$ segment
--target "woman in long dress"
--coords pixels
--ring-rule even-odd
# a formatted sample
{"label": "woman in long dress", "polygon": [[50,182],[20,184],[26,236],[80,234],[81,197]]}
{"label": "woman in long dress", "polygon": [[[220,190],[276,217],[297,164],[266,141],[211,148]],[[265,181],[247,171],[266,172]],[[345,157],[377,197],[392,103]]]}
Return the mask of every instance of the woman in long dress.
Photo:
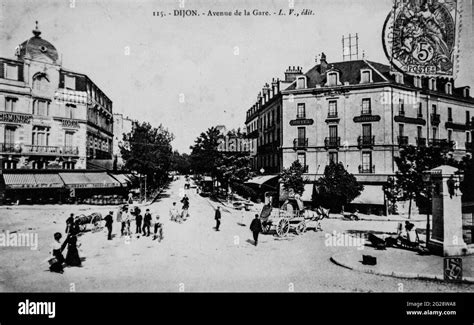
{"label": "woman in long dress", "polygon": [[63,264],[65,260],[62,254],[62,250],[64,249],[64,244],[61,244],[60,240],[62,236],[61,233],[58,232],[54,234],[54,239],[55,239],[51,246],[51,251],[50,268],[49,268],[51,272],[62,273],[64,272],[63,268]]}
{"label": "woman in long dress", "polygon": [[70,235],[68,239],[67,248],[68,248],[65,261],[68,266],[81,266],[81,260],[78,253],[77,242],[77,236],[73,235]]}

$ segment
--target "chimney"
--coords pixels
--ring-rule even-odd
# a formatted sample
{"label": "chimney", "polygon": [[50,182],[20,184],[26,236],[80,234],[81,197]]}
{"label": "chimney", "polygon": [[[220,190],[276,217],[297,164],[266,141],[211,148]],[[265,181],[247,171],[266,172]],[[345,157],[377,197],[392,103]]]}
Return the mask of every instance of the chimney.
{"label": "chimney", "polygon": [[296,78],[297,76],[302,74],[302,68],[298,66],[298,67],[293,66],[292,68],[291,66],[286,70],[285,75],[285,82],[293,82]]}
{"label": "chimney", "polygon": [[273,94],[274,96],[278,94],[279,92],[279,80],[277,79],[273,79],[272,82],[272,86]]}
{"label": "chimney", "polygon": [[326,56],[324,52],[321,54],[320,65],[321,74],[323,74],[327,71],[328,65]]}
{"label": "chimney", "polygon": [[263,96],[264,100],[264,103],[268,102],[268,101],[270,98],[270,89],[268,83],[266,83],[262,89]]}
{"label": "chimney", "polygon": [[260,91],[257,97],[257,105],[259,109],[262,105],[263,98],[261,93]]}

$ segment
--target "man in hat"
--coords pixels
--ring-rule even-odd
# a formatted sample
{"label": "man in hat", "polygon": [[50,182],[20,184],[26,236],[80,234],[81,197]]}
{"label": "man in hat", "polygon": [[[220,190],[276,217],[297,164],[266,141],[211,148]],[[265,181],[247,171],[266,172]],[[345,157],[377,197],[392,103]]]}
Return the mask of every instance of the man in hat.
{"label": "man in hat", "polygon": [[106,223],[105,224],[105,225],[108,230],[108,240],[112,240],[112,233],[113,215],[113,211],[109,211],[109,212],[105,217],[104,219]]}
{"label": "man in hat", "polygon": [[218,205],[217,208],[215,211],[215,217],[216,223],[215,230],[218,231],[219,231],[221,215],[220,207]]}
{"label": "man in hat", "polygon": [[144,216],[143,235],[150,236],[150,228],[151,224],[152,216],[150,212],[150,209],[146,209],[146,212]]}
{"label": "man in hat", "polygon": [[256,247],[258,243],[258,237],[260,232],[262,232],[262,226],[258,214],[255,214],[255,218],[252,221],[250,226],[250,230],[252,231],[253,234],[254,244]]}

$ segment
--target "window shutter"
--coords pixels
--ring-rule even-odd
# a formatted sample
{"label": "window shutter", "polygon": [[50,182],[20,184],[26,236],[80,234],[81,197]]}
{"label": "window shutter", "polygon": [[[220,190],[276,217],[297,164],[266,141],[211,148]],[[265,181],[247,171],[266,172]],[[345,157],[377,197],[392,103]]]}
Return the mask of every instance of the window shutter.
{"label": "window shutter", "polygon": [[61,71],[60,73],[59,84],[59,88],[64,88],[64,75]]}
{"label": "window shutter", "polygon": [[0,78],[4,78],[4,62],[2,61],[0,61]]}
{"label": "window shutter", "polygon": [[18,67],[18,81],[24,81],[24,68],[23,64],[20,64]]}

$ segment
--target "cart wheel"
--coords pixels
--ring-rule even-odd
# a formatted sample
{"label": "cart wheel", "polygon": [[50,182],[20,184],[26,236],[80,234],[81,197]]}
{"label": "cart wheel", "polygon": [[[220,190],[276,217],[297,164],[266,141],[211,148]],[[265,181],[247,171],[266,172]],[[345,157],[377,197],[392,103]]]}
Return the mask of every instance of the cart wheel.
{"label": "cart wheel", "polygon": [[281,218],[276,228],[276,232],[279,237],[282,237],[286,235],[289,231],[289,222],[287,219],[283,218]]}
{"label": "cart wheel", "polygon": [[295,229],[296,234],[299,235],[305,232],[306,232],[306,228],[307,228],[305,221],[303,221],[297,225]]}

